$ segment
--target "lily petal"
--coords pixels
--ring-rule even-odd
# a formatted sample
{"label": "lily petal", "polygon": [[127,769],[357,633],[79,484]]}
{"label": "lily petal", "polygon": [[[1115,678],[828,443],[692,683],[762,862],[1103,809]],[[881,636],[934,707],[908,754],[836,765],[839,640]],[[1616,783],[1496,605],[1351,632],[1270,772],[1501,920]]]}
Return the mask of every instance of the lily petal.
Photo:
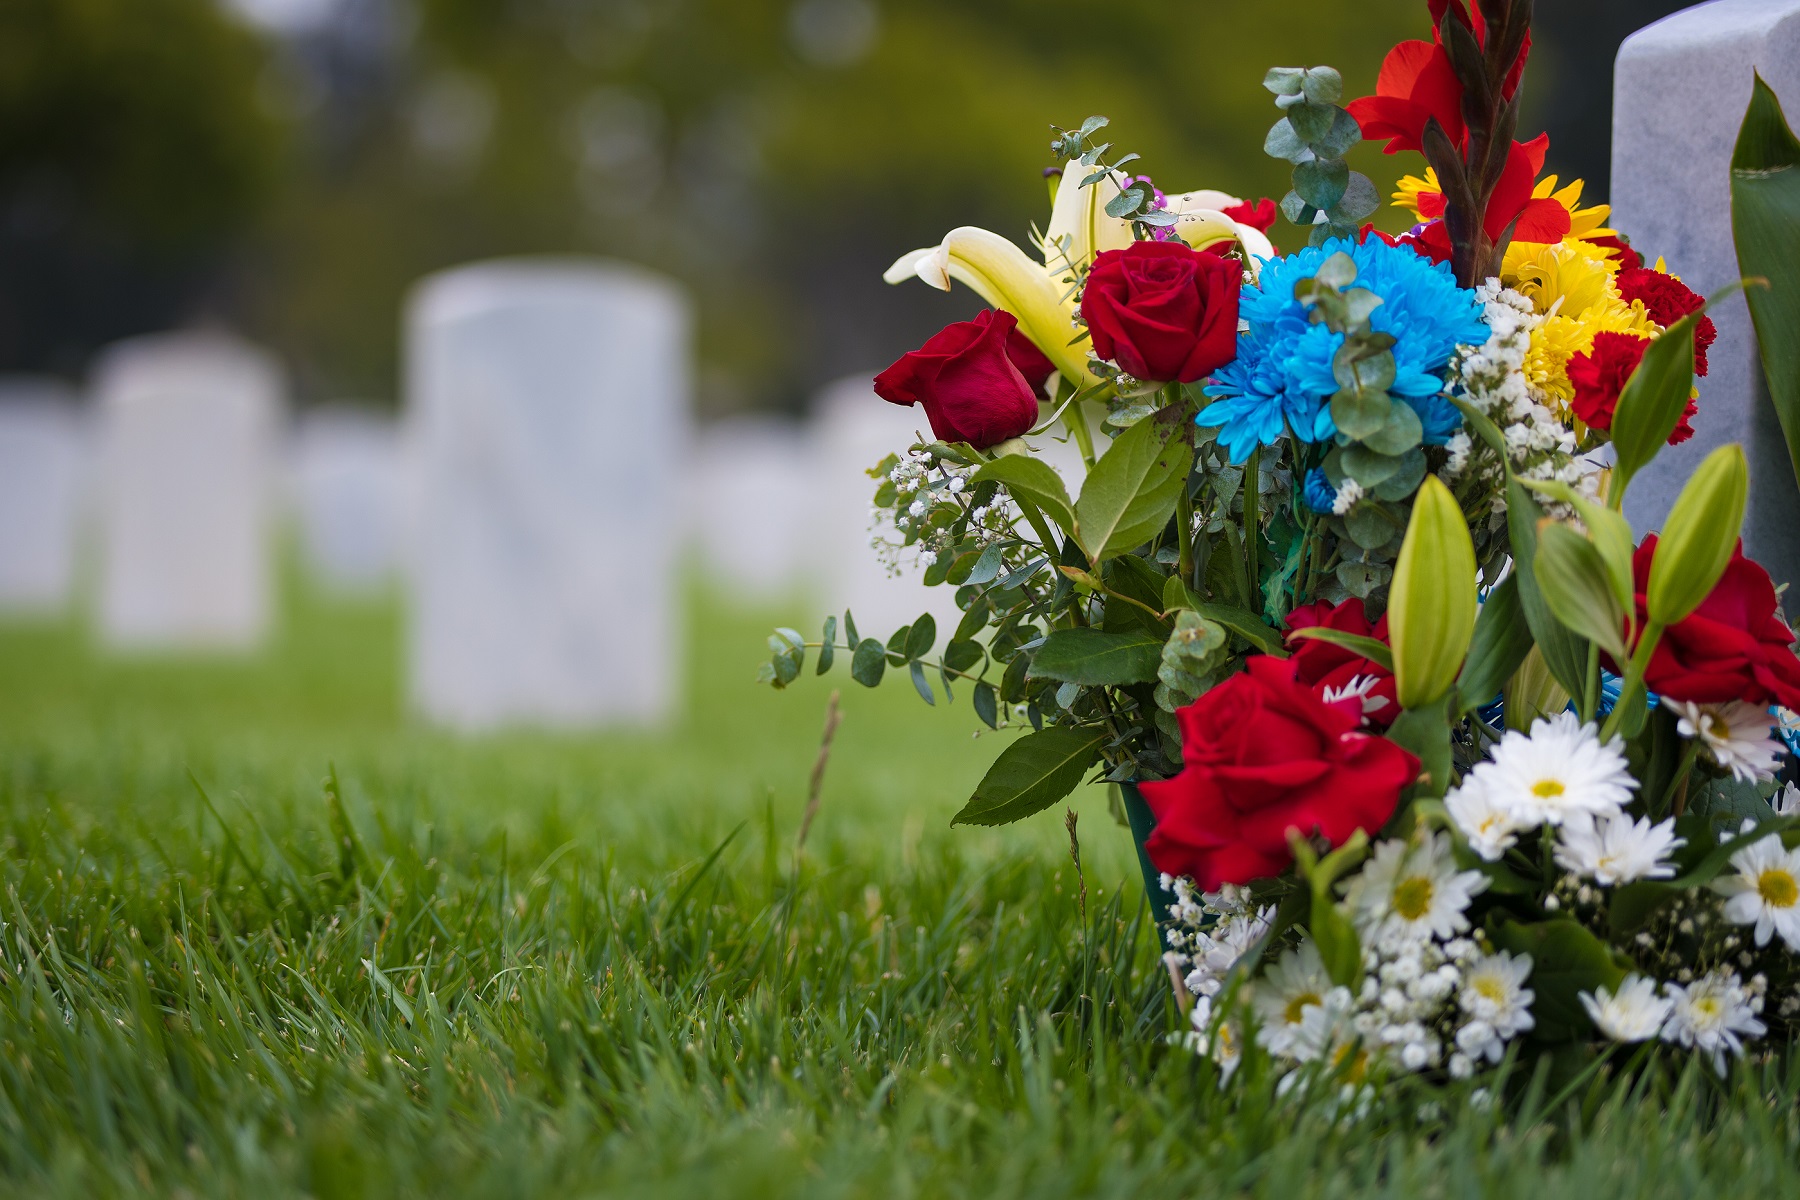
{"label": "lily petal", "polygon": [[[1131,222],[1105,214],[1105,205],[1122,192],[1114,174],[1084,188],[1080,182],[1094,171],[1076,162],[1066,163],[1053,204],[1043,248],[1045,262],[1059,276],[1071,266],[1085,266],[1101,252],[1128,247],[1134,240]],[[1070,238],[1066,253],[1061,244],[1065,237]]]}

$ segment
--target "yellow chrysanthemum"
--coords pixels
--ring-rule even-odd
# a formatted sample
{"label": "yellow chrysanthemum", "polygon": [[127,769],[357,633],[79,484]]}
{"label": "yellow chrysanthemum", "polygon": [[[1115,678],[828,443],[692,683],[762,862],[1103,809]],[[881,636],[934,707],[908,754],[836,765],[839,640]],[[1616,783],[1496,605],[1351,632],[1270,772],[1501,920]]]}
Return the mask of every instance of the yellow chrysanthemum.
{"label": "yellow chrysanthemum", "polygon": [[1602,204],[1584,209],[1579,206],[1585,182],[1577,178],[1559,190],[1557,175],[1549,175],[1536,184],[1533,191],[1534,198],[1553,198],[1570,214],[1571,226],[1568,237],[1577,240],[1617,236],[1617,231],[1604,226],[1610,214],[1610,206]]}
{"label": "yellow chrysanthemum", "polygon": [[[1565,240],[1579,242],[1587,255],[1605,261],[1613,271],[1617,270],[1617,251],[1608,247],[1592,246],[1586,239],[1616,236],[1616,231],[1605,226],[1611,208],[1605,204],[1584,208],[1579,206],[1585,183],[1578,179],[1559,189],[1557,176],[1550,175],[1537,182],[1533,190],[1533,198],[1554,200],[1569,213],[1570,231]],[[1398,189],[1392,196],[1393,204],[1411,213],[1416,222],[1428,219],[1423,212],[1422,195],[1439,196],[1441,190],[1434,170],[1428,168],[1424,176],[1406,176],[1399,180]],[[1515,240],[1509,247],[1507,259],[1510,268],[1543,243],[1525,243]],[[1503,273],[1503,280],[1516,274],[1516,270]]]}
{"label": "yellow chrysanthemum", "polygon": [[1582,250],[1587,244],[1571,239],[1561,243],[1528,248],[1533,252],[1521,256],[1516,276],[1511,282],[1545,318],[1533,335],[1523,367],[1528,380],[1564,409],[1574,395],[1566,369],[1572,356],[1592,350],[1595,335],[1603,330],[1651,337],[1661,331],[1640,302],[1625,303],[1617,289],[1612,263]]}
{"label": "yellow chrysanthemum", "polygon": [[1416,222],[1426,220],[1421,212],[1420,197],[1421,193],[1442,194],[1434,170],[1428,167],[1425,176],[1405,176],[1398,181],[1398,189],[1392,196],[1392,200],[1395,205],[1411,212]]}

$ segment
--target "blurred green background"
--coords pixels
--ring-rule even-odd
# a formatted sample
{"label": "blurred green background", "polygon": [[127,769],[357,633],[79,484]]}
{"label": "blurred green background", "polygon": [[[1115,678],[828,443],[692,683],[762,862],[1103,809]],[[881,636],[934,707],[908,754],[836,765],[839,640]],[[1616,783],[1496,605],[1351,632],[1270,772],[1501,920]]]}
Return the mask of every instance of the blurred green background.
{"label": "blurred green background", "polygon": [[[1343,70],[1354,93],[1369,91],[1384,50],[1401,37],[1427,35],[1425,0],[1300,0],[1283,6],[1201,0],[0,0],[0,369],[80,374],[95,348],[119,336],[199,322],[224,323],[277,348],[293,371],[300,399],[389,402],[396,391],[399,309],[408,285],[432,269],[497,254],[605,253],[653,265],[687,282],[700,311],[700,413],[800,408],[817,383],[891,360],[976,302],[881,284],[878,274],[896,255],[964,223],[1020,236],[1043,215],[1049,127],[1101,111],[1161,185],[1280,195],[1284,171],[1259,151],[1274,110],[1258,82],[1269,65],[1327,62]],[[1534,133],[1553,110],[1551,169],[1587,175],[1604,194],[1612,54],[1622,34],[1682,5],[1664,0],[1558,0],[1541,4],[1526,126]],[[1385,186],[1406,163],[1363,148],[1356,163]]]}

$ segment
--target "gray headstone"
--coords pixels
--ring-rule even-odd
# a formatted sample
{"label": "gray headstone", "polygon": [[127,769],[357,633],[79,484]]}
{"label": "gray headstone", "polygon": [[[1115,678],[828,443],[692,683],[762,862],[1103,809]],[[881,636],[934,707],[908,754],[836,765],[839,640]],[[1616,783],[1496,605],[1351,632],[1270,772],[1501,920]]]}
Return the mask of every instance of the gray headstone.
{"label": "gray headstone", "polygon": [[407,555],[410,597],[410,691],[417,708],[433,719],[468,730],[524,723],[567,727],[654,722],[670,714],[678,698],[682,625],[676,573],[681,512],[677,488],[685,455],[690,391],[690,318],[685,298],[669,281],[635,268],[591,261],[503,260],[459,268],[425,279],[408,302],[405,394],[417,493]]}
{"label": "gray headstone", "polygon": [[[1730,157],[1752,91],[1753,71],[1759,71],[1782,100],[1791,121],[1800,118],[1800,0],[1717,0],[1678,12],[1633,34],[1619,50],[1615,74],[1611,225],[1626,233],[1651,264],[1658,256],[1697,293],[1709,294],[1739,277],[1730,221]],[[1696,437],[1666,451],[1632,484],[1625,512],[1639,529],[1659,527],[1678,491],[1704,456],[1723,442],[1741,442],[1750,460],[1751,488],[1744,533],[1746,552],[1767,566],[1777,583],[1800,581],[1800,499],[1782,435],[1767,396],[1747,307],[1740,294],[1712,311],[1719,335],[1709,354],[1710,374],[1700,382]]]}
{"label": "gray headstone", "polygon": [[715,422],[703,428],[696,438],[685,500],[703,580],[719,595],[737,601],[768,603],[809,592],[818,524],[811,433],[797,422],[763,418],[740,418]]}
{"label": "gray headstone", "polygon": [[122,648],[247,648],[258,642],[270,624],[272,596],[270,520],[276,481],[276,439],[282,404],[282,373],[267,354],[223,334],[195,333],[148,336],[116,344],[102,355],[94,376],[98,433],[98,623],[103,640]]}
{"label": "gray headstone", "polygon": [[350,406],[325,406],[304,413],[295,428],[291,450],[291,501],[309,574],[328,591],[347,594],[374,592],[390,581],[398,565],[404,481],[400,436],[395,422],[388,417]]}
{"label": "gray headstone", "polygon": [[88,451],[85,428],[76,408],[73,390],[56,380],[23,376],[0,378],[0,611],[50,613],[65,609],[73,589]]}

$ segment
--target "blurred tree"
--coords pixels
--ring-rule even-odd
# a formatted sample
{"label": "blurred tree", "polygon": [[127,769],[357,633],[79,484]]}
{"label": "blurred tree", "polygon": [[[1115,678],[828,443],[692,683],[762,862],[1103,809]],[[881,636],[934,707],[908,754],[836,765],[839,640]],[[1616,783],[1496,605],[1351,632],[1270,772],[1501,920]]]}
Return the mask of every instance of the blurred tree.
{"label": "blurred tree", "polygon": [[281,159],[279,123],[258,97],[265,49],[209,0],[0,0],[0,369],[78,370],[93,348],[116,337],[178,323],[217,285],[224,254],[273,191]]}

